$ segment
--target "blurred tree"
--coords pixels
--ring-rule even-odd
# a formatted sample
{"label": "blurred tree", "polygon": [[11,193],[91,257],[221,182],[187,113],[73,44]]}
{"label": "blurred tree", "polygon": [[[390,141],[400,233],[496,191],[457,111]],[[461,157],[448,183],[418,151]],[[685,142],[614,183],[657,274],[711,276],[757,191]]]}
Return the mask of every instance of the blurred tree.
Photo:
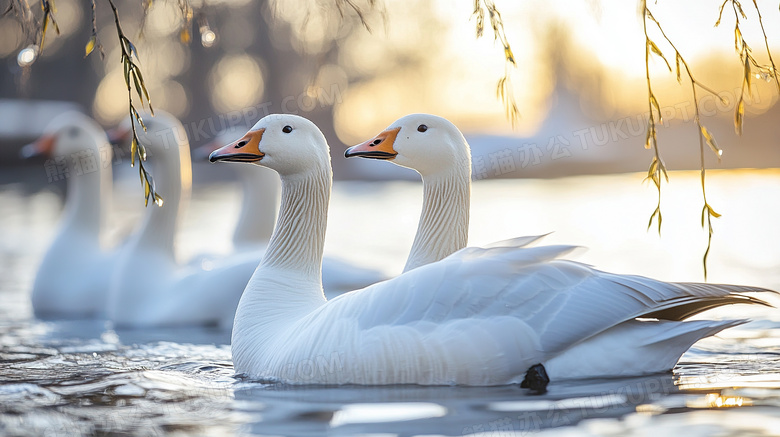
{"label": "blurred tree", "polygon": [[[140,3],[124,0],[94,0],[88,8],[74,0],[55,0],[40,0],[31,6],[26,0],[10,0],[0,23],[0,58],[7,58],[4,73],[14,78],[0,82],[0,95],[77,101],[105,124],[112,124],[150,102],[182,118],[191,142],[197,144],[214,138],[221,129],[248,124],[270,112],[294,112],[310,118],[322,129],[334,150],[340,152],[342,144],[337,133],[338,105],[349,88],[357,88],[363,83],[393,79],[416,70],[435,69],[441,42],[433,37],[449,24],[434,10],[431,2],[411,0],[404,4],[411,37],[380,45],[367,43],[374,34],[388,31],[387,9],[376,0],[144,0]],[[695,121],[701,153],[702,223],[712,240],[712,219],[719,216],[706,200],[704,155],[707,147],[720,156],[720,147],[699,116],[699,95],[706,92],[722,98],[693,74],[685,53],[681,53],[645,0],[637,0],[644,33],[648,115],[645,146],[654,151],[647,177],[657,186],[659,203],[649,220],[661,229],[660,193],[667,172],[657,144],[656,126],[661,120],[661,106],[650,76],[650,59],[660,58],[680,82],[687,78],[694,101]],[[736,52],[743,67],[742,94],[735,106],[734,127],[741,134],[746,103],[754,78],[772,79],[780,93],[780,84],[757,0],[753,0],[747,13],[740,0],[722,0],[716,26],[733,15]],[[477,39],[488,30],[499,45],[505,68],[497,81],[496,96],[504,102],[508,119],[514,124],[520,115],[511,79],[517,64],[500,11],[493,0],[472,0],[472,18]],[[744,21],[753,13],[763,35],[768,64],[757,61],[753,46],[743,37]],[[381,58],[381,68],[354,63],[355,47],[366,47],[357,55]],[[99,52],[101,56],[91,55],[87,62],[75,62],[81,53]],[[147,200],[155,195],[152,185],[145,185]],[[334,160],[337,175],[344,161]],[[137,148],[137,158],[143,156],[143,147]],[[383,105],[383,101],[371,101],[370,105]],[[421,85],[409,82],[410,89]],[[112,14],[116,4],[120,14]],[[134,99],[128,108],[127,97]],[[145,179],[145,169],[138,168]]]}

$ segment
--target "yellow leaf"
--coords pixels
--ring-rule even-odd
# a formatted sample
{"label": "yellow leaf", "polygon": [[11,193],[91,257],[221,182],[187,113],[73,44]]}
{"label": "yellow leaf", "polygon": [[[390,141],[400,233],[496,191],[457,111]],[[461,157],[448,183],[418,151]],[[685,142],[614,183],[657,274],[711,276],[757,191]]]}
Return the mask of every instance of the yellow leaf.
{"label": "yellow leaf", "polygon": [[735,49],[737,52],[741,52],[741,48],[740,47],[744,45],[741,32],[738,27],[735,27]]}
{"label": "yellow leaf", "polygon": [[85,48],[85,57],[86,57],[94,50],[96,43],[96,37],[93,35],[89,40]]}
{"label": "yellow leaf", "polygon": [[658,206],[651,215],[651,216],[649,220],[647,229],[648,229],[652,226],[653,220],[656,216],[657,214],[658,218],[658,232],[660,236],[661,231],[662,217],[661,213],[660,206]]}
{"label": "yellow leaf", "polygon": [[185,27],[181,29],[180,34],[180,40],[181,42],[186,44],[190,42],[191,41],[191,37],[189,29]]}
{"label": "yellow leaf", "polygon": [[650,47],[652,52],[654,53],[663,59],[666,64],[666,65],[671,73],[671,69],[670,65],[663,54],[657,46],[652,40],[648,39],[647,38],[647,43]]}
{"label": "yellow leaf", "polygon": [[710,205],[709,207],[709,211],[712,216],[716,218],[722,217],[721,216],[721,214],[716,212]]}
{"label": "yellow leaf", "polygon": [[137,94],[141,100],[142,106],[143,104],[143,96],[142,92],[137,75],[136,74],[136,69],[131,70],[131,74]]}
{"label": "yellow leaf", "polygon": [[130,152],[131,156],[131,167],[133,167],[135,163],[135,158],[137,150],[138,144],[137,140],[134,135],[131,144],[131,148]]}
{"label": "yellow leaf", "polygon": [[511,48],[508,45],[504,47],[505,56],[506,60],[514,65],[515,61]]}
{"label": "yellow leaf", "polygon": [[744,110],[744,101],[740,95],[740,99],[735,112],[735,117],[734,121],[735,125],[735,130],[738,135],[742,135],[743,130]]}
{"label": "yellow leaf", "polygon": [[681,83],[681,72],[680,68],[681,56],[678,51],[676,54],[676,76],[678,83]]}
{"label": "yellow leaf", "polygon": [[656,134],[654,124],[651,122],[648,123],[647,134],[645,144],[645,148],[648,149],[654,148],[656,143]]}
{"label": "yellow leaf", "polygon": [[707,144],[713,151],[717,155],[719,160],[722,155],[722,150],[718,147],[716,142],[710,132],[704,126],[700,126],[702,134]]}
{"label": "yellow leaf", "polygon": [[648,171],[648,178],[652,178],[655,174],[657,172],[658,162],[657,157],[654,156],[651,162],[651,164]]}
{"label": "yellow leaf", "polygon": [[651,93],[649,97],[651,104],[656,110],[658,114],[658,121],[661,122],[662,120],[660,105],[654,95],[654,94]]}

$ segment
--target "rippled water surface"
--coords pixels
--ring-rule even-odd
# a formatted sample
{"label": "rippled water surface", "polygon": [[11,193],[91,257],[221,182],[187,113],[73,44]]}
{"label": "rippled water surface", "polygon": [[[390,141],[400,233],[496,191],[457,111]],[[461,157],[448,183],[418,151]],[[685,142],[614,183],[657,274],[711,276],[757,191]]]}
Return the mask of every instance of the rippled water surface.
{"label": "rippled water surface", "polygon": [[[400,386],[386,387],[293,387],[247,380],[233,374],[227,333],[205,328],[119,331],[103,322],[44,322],[33,319],[28,297],[36,267],[53,234],[60,209],[59,199],[50,192],[25,193],[21,185],[0,185],[0,435],[449,435],[480,434],[494,436],[541,434],[584,435],[649,435],[780,434],[780,310],[765,308],[730,308],[711,313],[706,317],[747,317],[756,320],[698,343],[671,373],[636,378],[553,382],[544,396],[533,396],[516,386],[481,388]],[[641,184],[641,175],[479,182],[473,187],[471,244],[480,244],[515,236],[553,232],[546,241],[589,247],[577,259],[609,271],[649,275],[665,280],[702,281],[701,258],[707,240],[699,225],[700,203],[697,174],[677,173],[665,195],[663,238],[644,230],[655,201],[652,189]],[[776,225],[780,210],[780,172],[713,172],[707,198],[724,217],[716,221],[709,280],[780,288],[780,231]],[[414,233],[421,197],[420,185],[412,183],[337,183],[333,193],[326,252],[394,274],[401,270]],[[202,252],[229,252],[230,227],[220,225],[237,217],[239,195],[230,183],[195,185],[193,199],[181,230],[178,246],[182,260]],[[130,230],[139,213],[140,193],[119,183],[112,215],[112,235],[117,238]]]}

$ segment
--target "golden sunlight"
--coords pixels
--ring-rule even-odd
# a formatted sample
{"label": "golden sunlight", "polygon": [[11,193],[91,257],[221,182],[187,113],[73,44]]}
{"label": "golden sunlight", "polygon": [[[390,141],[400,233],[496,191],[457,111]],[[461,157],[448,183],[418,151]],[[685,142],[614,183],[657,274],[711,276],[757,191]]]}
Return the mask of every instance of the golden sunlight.
{"label": "golden sunlight", "polygon": [[[410,112],[429,111],[445,116],[469,132],[516,136],[534,135],[549,114],[550,102],[561,81],[577,88],[582,110],[598,118],[647,111],[643,19],[637,3],[614,0],[587,2],[497,1],[518,68],[511,68],[511,81],[522,118],[514,129],[507,121],[503,104],[496,97],[496,83],[505,70],[501,44],[495,42],[489,25],[482,38],[475,38],[475,20],[467,20],[471,13],[471,3],[439,0],[430,4],[410,0],[402,2],[387,2],[387,28],[348,40],[342,62],[372,78],[350,87],[337,111],[336,128],[340,139],[349,144],[384,127],[388,121]],[[742,68],[734,48],[734,13],[727,8],[718,27],[714,27],[718,14],[718,6],[702,0],[688,2],[648,4],[653,14],[662,24],[664,31],[691,66],[697,79],[719,92],[732,95],[739,86]],[[681,85],[661,57],[651,54],[650,71],[654,91],[668,105],[690,100],[690,87],[683,72]],[[748,19],[741,21],[745,37],[751,41],[760,62],[764,62],[763,38],[754,9],[746,8]],[[766,96],[747,108],[749,114],[763,113],[778,100],[771,83],[755,79],[754,91]],[[765,14],[764,22],[770,47],[780,46],[780,17],[776,14]],[[656,28],[648,25],[648,36],[655,42],[675,70],[675,52]],[[759,1],[759,6],[775,10],[776,4]]]}

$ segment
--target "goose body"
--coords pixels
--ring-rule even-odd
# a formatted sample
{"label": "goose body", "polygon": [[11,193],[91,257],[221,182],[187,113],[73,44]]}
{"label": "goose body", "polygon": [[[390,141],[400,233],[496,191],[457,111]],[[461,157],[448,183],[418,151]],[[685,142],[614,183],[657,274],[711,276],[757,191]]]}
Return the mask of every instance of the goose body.
{"label": "goose body", "polygon": [[130,239],[120,253],[117,271],[112,280],[108,305],[108,318],[118,327],[142,327],[196,325],[230,325],[240,296],[257,262],[256,258],[242,255],[212,260],[210,268],[206,269],[199,263],[181,265],[176,261],[174,239],[180,214],[189,199],[191,187],[191,162],[189,146],[183,126],[172,115],[160,111],[153,117],[146,117],[147,133],[138,128],[139,140],[147,149],[152,164],[156,169],[156,188],[165,200],[161,206],[150,205],[147,209],[141,227]]}
{"label": "goose body", "polygon": [[67,193],[64,210],[54,239],[44,256],[36,275],[31,295],[33,310],[36,317],[47,319],[58,318],[104,318],[110,279],[116,263],[116,253],[101,241],[105,206],[110,198],[111,184],[111,150],[104,132],[94,120],[78,112],[67,112],[52,120],[39,140],[25,147],[23,153],[29,156],[40,154],[48,156],[47,169],[55,170],[62,166],[68,171],[53,176],[67,178]]}
{"label": "goose body", "polygon": [[[560,257],[573,248],[566,246],[525,247],[533,238],[511,239],[486,248],[466,247],[433,262],[423,263],[394,278],[327,300],[323,297],[320,272],[331,180],[328,144],[317,127],[307,120],[293,115],[271,115],[260,120],[242,139],[212,153],[211,160],[250,162],[276,170],[282,178],[281,212],[267,253],[254,273],[238,305],[232,333],[232,352],[236,371],[253,377],[300,384],[428,384],[496,385],[521,382],[529,367],[539,362],[548,365],[551,378],[594,376],[634,375],[670,369],[692,342],[743,321],[703,322],[676,322],[705,309],[730,303],[761,303],[741,293],[758,290],[745,287],[665,283],[642,277],[612,275]],[[624,358],[661,350],[666,352],[625,365]],[[669,320],[656,323],[634,320],[642,316]],[[614,339],[621,345],[633,351],[614,350]]]}

